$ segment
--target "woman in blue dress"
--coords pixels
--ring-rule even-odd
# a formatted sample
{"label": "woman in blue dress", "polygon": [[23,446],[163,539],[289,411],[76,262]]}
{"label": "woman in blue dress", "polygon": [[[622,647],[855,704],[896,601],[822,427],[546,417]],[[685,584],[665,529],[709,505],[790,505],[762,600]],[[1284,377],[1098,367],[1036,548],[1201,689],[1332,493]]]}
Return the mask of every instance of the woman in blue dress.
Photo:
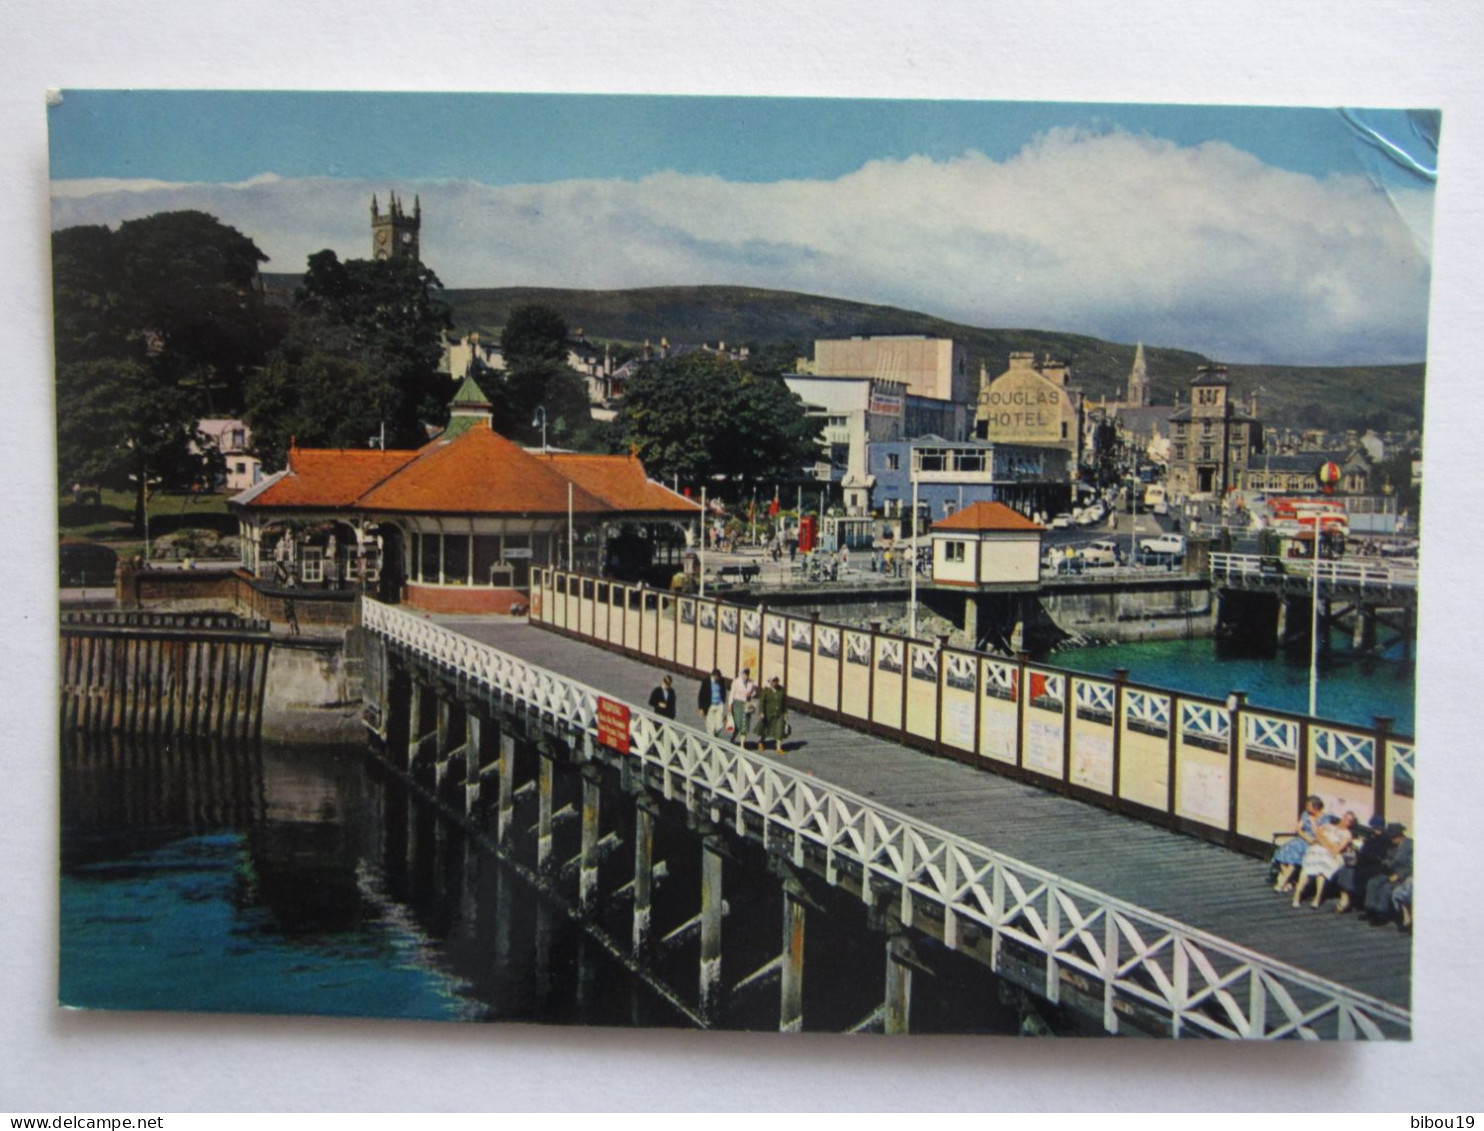
{"label": "woman in blue dress", "polygon": [[1317,842],[1317,829],[1323,819],[1324,803],[1319,796],[1310,796],[1306,802],[1295,829],[1296,834],[1278,848],[1272,861],[1279,866],[1274,891],[1287,892],[1292,890],[1292,880],[1294,873],[1301,864],[1307,848]]}

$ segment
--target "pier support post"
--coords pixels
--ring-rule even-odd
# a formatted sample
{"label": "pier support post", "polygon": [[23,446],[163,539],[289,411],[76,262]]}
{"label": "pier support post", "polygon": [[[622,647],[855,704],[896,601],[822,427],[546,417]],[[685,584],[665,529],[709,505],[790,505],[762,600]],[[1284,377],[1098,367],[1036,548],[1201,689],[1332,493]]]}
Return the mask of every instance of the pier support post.
{"label": "pier support post", "polygon": [[538,755],[538,790],[537,871],[546,872],[552,867],[553,824],[554,761],[544,753]]}
{"label": "pier support post", "polygon": [[484,760],[483,753],[487,719],[482,708],[474,702],[467,702],[465,706],[466,728],[464,751],[464,808],[466,816],[472,816],[479,800]]}
{"label": "pier support post", "polygon": [[899,931],[888,938],[887,949],[884,1028],[886,1034],[909,1034],[912,981],[915,960],[908,935]]}
{"label": "pier support post", "polygon": [[423,685],[415,673],[410,673],[410,688],[408,714],[408,733],[405,769],[410,778],[413,772],[421,744],[422,730],[423,697],[424,691]]}
{"label": "pier support post", "polygon": [[441,797],[450,759],[452,755],[451,744],[453,731],[452,720],[452,704],[448,698],[436,692],[436,731],[434,761],[434,796]]}
{"label": "pier support post", "polygon": [[702,888],[700,965],[699,976],[700,1006],[703,1016],[714,1017],[721,1004],[722,991],[721,978],[721,938],[723,911],[722,876],[722,847],[716,836],[705,836],[702,845]]}
{"label": "pier support post", "polygon": [[516,742],[514,737],[502,724],[499,742],[499,785],[497,839],[503,845],[508,844],[512,829],[514,810]]}
{"label": "pier support post", "polygon": [[783,890],[783,925],[779,1028],[781,1032],[801,1032],[803,1023],[803,997],[804,947],[806,907],[802,889],[794,882],[786,880]]}
{"label": "pier support post", "polygon": [[597,850],[600,822],[600,769],[590,762],[582,768],[582,800],[578,903],[581,914],[586,917],[593,915],[596,909],[598,889],[598,867]]}
{"label": "pier support post", "polygon": [[635,844],[633,885],[634,889],[634,905],[632,939],[632,951],[635,957],[643,957],[648,950],[651,939],[652,913],[654,804],[641,796],[635,803]]}

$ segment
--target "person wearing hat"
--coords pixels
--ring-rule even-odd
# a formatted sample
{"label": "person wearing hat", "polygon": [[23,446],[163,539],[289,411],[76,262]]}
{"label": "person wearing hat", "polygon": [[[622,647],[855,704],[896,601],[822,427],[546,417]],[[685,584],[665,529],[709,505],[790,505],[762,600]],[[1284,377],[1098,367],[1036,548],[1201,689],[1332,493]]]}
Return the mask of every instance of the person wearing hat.
{"label": "person wearing hat", "polygon": [[1385,852],[1391,847],[1382,834],[1385,828],[1385,820],[1379,815],[1373,815],[1365,828],[1356,830],[1359,847],[1345,856],[1346,864],[1334,875],[1334,882],[1341,893],[1335,909],[1335,914],[1344,914],[1350,911],[1354,901],[1361,900],[1371,879],[1383,873]]}
{"label": "person wearing hat", "polygon": [[787,711],[785,694],[778,678],[774,676],[760,694],[761,721],[762,725],[759,749],[771,739],[775,755],[782,756],[782,743],[787,731]]}
{"label": "person wearing hat", "polygon": [[[1405,827],[1398,822],[1386,825],[1381,837],[1388,845],[1383,861],[1383,872],[1370,880],[1366,887],[1364,917],[1374,926],[1382,926],[1397,916],[1399,902],[1405,902],[1408,912],[1403,921],[1403,928],[1410,927],[1410,905],[1414,850],[1413,841],[1405,835]],[[1393,899],[1399,889],[1403,891],[1403,901]]]}

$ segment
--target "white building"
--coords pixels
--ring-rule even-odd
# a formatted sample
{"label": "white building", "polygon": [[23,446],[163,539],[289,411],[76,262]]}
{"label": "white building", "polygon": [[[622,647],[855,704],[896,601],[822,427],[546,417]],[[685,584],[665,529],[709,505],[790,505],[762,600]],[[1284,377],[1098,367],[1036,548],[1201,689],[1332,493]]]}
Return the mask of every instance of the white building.
{"label": "white building", "polygon": [[1022,586],[1039,583],[1042,527],[1004,504],[993,502],[978,502],[935,524],[931,529],[933,552],[933,580],[935,584],[976,588],[1000,585]]}
{"label": "white building", "polygon": [[817,479],[840,484],[847,513],[860,516],[869,512],[871,491],[875,481],[868,471],[868,444],[902,439],[907,396],[904,382],[866,377],[816,376],[785,376],[786,386],[804,401],[809,416],[823,420],[822,457],[815,470]]}
{"label": "white building", "polygon": [[197,421],[196,428],[198,449],[216,448],[225,461],[225,488],[234,492],[245,490],[261,479],[261,463],[257,456],[251,453],[251,432],[242,420],[222,418],[208,418]]}

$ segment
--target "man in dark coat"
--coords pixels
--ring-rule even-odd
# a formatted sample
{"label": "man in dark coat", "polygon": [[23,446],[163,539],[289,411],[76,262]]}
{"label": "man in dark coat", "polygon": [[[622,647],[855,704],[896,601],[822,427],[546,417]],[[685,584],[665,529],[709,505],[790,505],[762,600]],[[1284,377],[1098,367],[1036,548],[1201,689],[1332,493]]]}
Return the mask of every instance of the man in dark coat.
{"label": "man in dark coat", "polygon": [[1382,837],[1390,846],[1384,857],[1384,872],[1372,878],[1367,885],[1365,895],[1365,917],[1374,927],[1390,922],[1396,914],[1393,898],[1394,890],[1411,880],[1413,865],[1413,841],[1405,835],[1405,827],[1397,822],[1386,827]]}
{"label": "man in dark coat", "polygon": [[660,686],[655,687],[649,698],[649,708],[659,715],[672,720],[676,717],[676,694],[672,685],[672,680],[669,675],[665,675]]}
{"label": "man in dark coat", "polygon": [[1371,818],[1353,858],[1354,863],[1346,863],[1335,875],[1334,882],[1342,891],[1334,913],[1343,914],[1351,910],[1354,902],[1363,903],[1367,887],[1371,879],[1385,872],[1385,855],[1391,850],[1391,844],[1384,836],[1385,821],[1378,815]]}
{"label": "man in dark coat", "polygon": [[699,683],[697,698],[697,708],[707,732],[715,737],[721,735],[725,728],[725,707],[728,691],[727,683],[723,678],[719,669],[714,669],[709,677]]}

